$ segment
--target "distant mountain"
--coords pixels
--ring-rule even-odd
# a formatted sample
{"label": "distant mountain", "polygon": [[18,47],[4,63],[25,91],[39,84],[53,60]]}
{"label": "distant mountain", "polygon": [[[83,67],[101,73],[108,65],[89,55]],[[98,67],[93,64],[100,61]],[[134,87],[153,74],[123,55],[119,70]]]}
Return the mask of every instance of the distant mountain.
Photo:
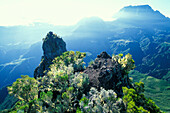
{"label": "distant mountain", "polygon": [[128,6],[121,9],[118,14],[119,14],[118,18],[125,19],[140,20],[146,20],[144,21],[149,20],[153,20],[151,21],[156,20],[166,20],[167,18],[162,14],[158,11],[157,10],[155,11],[148,5],[139,5],[137,6]]}
{"label": "distant mountain", "polygon": [[167,25],[168,22],[168,24],[170,23],[170,19],[167,17],[166,17],[161,13],[157,10],[155,11],[148,5],[139,5],[137,6],[128,6],[121,9],[115,16],[116,17],[118,22],[120,22],[132,24],[137,25],[143,27],[150,27],[148,28],[156,27],[160,27],[160,26],[164,28],[170,28],[170,25]]}
{"label": "distant mountain", "polygon": [[[128,6],[121,9],[117,14],[117,19],[113,21],[104,21],[97,17],[86,18],[82,20],[73,26],[53,26],[46,24],[35,24],[35,26],[28,26],[0,27],[0,45],[0,88],[9,84],[13,82],[22,75],[28,75],[33,77],[34,70],[39,64],[42,54],[42,49],[41,51],[42,42],[34,43],[43,39],[46,33],[50,31],[54,31],[57,35],[62,36],[63,40],[67,43],[67,50],[79,51],[88,53],[85,59],[86,65],[91,61],[95,59],[97,55],[103,51],[106,51],[109,55],[123,53],[124,55],[128,53],[132,54],[133,59],[135,60],[136,70],[152,77],[157,82],[160,78],[161,83],[166,81],[170,81],[170,40],[170,19],[165,16],[158,11],[154,11],[149,5],[143,5],[139,6]],[[166,111],[170,111],[167,106],[169,104],[164,105],[158,102],[160,106],[166,106],[161,108]],[[169,86],[169,82],[165,82],[167,83],[167,87],[161,89],[166,91]],[[165,91],[164,94],[160,94],[162,99],[162,96],[167,93]],[[150,82],[149,80],[145,79],[144,82]],[[148,97],[152,97],[152,93],[149,95],[147,94]],[[7,103],[1,102],[2,106]],[[0,91],[3,92],[4,88]],[[148,90],[147,93],[151,93]]]}
{"label": "distant mountain", "polygon": [[[149,5],[142,5],[138,6],[129,6],[122,8],[118,14],[117,18],[118,19],[112,23],[120,25],[118,26],[114,30],[114,35],[109,39],[111,43],[112,49],[115,53],[119,53],[120,52],[125,53],[129,52],[133,55],[136,62],[137,68],[135,68],[141,72],[146,73],[150,75],[160,79],[167,74],[170,70],[170,62],[166,62],[170,60],[170,53],[167,51],[170,51],[170,19],[166,17],[158,11],[154,11]],[[169,76],[166,76],[167,80],[169,79]]]}
{"label": "distant mountain", "polygon": [[41,55],[42,57],[41,44],[42,38],[45,36],[46,32],[51,30],[55,31],[59,35],[65,36],[70,35],[74,26],[57,26],[49,24],[43,23],[34,23],[31,25],[25,26],[19,25],[21,26],[0,26],[0,88],[9,84],[10,84],[22,75],[22,74],[27,75],[33,76],[33,72],[36,66],[37,67],[38,66],[40,59]]}
{"label": "distant mountain", "polygon": [[[110,22],[104,22],[100,20],[102,19],[96,18],[88,18],[79,22],[77,29],[69,36],[66,38],[72,37],[73,40],[66,41],[68,49],[73,50],[78,50],[92,53],[91,56],[87,57],[85,61],[88,62],[92,59],[99,53],[103,50],[108,52],[110,54],[117,54],[122,53],[124,54],[131,53],[135,61],[137,67],[136,69],[142,72],[150,75],[160,79],[166,75],[166,80],[170,80],[169,79],[168,73],[170,69],[170,62],[166,62],[170,60],[170,53],[168,52],[170,49],[170,19],[166,17],[158,11],[154,11],[149,5],[143,5],[139,6],[128,6],[121,9],[117,16],[117,20]],[[73,38],[79,36],[76,34],[81,34],[80,37],[82,38]],[[96,28],[94,33],[94,26],[97,24]]]}
{"label": "distant mountain", "polygon": [[[0,78],[1,76],[0,83],[0,87],[6,86],[6,85],[10,84],[18,78],[20,78],[22,74],[23,75],[29,75],[33,77],[34,70],[38,64],[41,59],[40,56],[41,58],[42,52],[41,47],[41,43],[39,42],[40,43],[33,44],[29,49],[24,52],[21,52],[24,54],[18,54],[18,57],[20,58],[17,58],[9,62],[4,63],[0,64]],[[13,59],[13,55],[15,56],[16,55],[16,52],[20,51],[24,51],[25,50],[20,49],[21,50],[17,50],[14,52],[15,54],[8,54],[6,54],[11,56],[7,56],[9,57],[7,58],[12,57]]]}
{"label": "distant mountain", "polygon": [[[146,73],[157,78],[169,80],[170,75],[169,77],[168,73],[170,69],[170,63],[168,62],[170,58],[170,53],[168,52],[170,49],[170,19],[166,17],[158,11],[154,11],[149,5],[142,5],[138,6],[128,6],[121,9],[117,14],[117,19],[113,21],[104,21],[97,17],[86,18],[81,20],[76,25],[72,26],[55,26],[47,24],[37,23],[31,26],[26,26],[0,27],[0,36],[2,37],[0,42],[0,58],[2,59],[0,62],[0,75],[2,81],[9,81],[0,83],[0,87],[8,84],[6,83],[11,83],[22,74],[28,74],[33,77],[33,72],[34,68],[38,66],[38,62],[40,61],[41,51],[41,43],[34,45],[30,48],[28,47],[35,41],[40,41],[45,36],[46,32],[51,30],[63,37],[63,39],[67,44],[67,50],[79,51],[86,52],[87,56],[85,59],[86,65],[97,56],[100,52],[105,51],[110,55],[115,54],[124,53],[122,54],[131,53],[136,63],[137,68],[136,69],[144,73]],[[11,42],[15,40],[15,44]],[[10,79],[7,77],[13,77]]]}
{"label": "distant mountain", "polygon": [[[2,113],[15,112],[26,112],[30,113],[43,112],[58,113],[91,112],[107,112],[105,113],[113,112],[117,113],[136,112],[134,113],[144,112],[163,113],[159,107],[149,98],[146,98],[144,94],[144,83],[141,82],[137,83],[133,83],[129,76],[129,71],[135,68],[134,62],[135,63],[130,54],[128,54],[124,57],[120,55],[113,55],[112,57],[105,52],[103,52],[97,56],[97,57],[87,68],[84,66],[84,62],[83,58],[87,55],[85,53],[70,51],[66,51],[66,43],[58,36],[52,32],[49,32],[43,40],[43,55],[41,60],[39,66],[35,69],[34,78],[30,78],[29,76],[23,76],[7,88],[10,94],[16,97],[17,99],[4,95],[0,95],[5,98],[5,102],[1,102],[3,106],[0,105],[0,109],[9,108],[1,111]],[[6,88],[3,88],[0,92],[6,92]],[[11,102],[11,99],[16,100]],[[2,97],[0,100],[4,100]]]}
{"label": "distant mountain", "polygon": [[85,38],[83,37],[89,38],[93,38],[91,37],[96,38],[94,37],[98,38],[100,38],[95,36],[99,36],[100,33],[103,36],[106,32],[107,34],[108,29],[105,27],[107,27],[106,24],[101,18],[97,17],[88,17],[90,18],[85,18],[81,20],[77,23],[75,28],[73,32],[72,31],[72,36],[74,37],[73,39],[77,38],[81,39],[79,38]]}
{"label": "distant mountain", "polygon": [[47,31],[51,31],[52,30],[58,33],[58,35],[66,36],[71,34],[72,30],[75,27],[73,26],[57,26],[45,23],[34,23],[27,26],[20,25],[18,26],[0,26],[0,35],[1,39],[0,43],[0,47],[4,47],[6,51],[8,50],[15,49],[13,48],[17,49],[24,48],[28,49],[30,46],[31,45],[42,40],[43,39],[41,38],[45,36]]}

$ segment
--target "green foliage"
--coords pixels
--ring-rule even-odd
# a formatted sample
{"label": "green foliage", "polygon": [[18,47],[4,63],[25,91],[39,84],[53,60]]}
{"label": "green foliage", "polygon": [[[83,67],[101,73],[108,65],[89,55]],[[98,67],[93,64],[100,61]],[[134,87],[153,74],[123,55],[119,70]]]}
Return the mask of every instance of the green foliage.
{"label": "green foliage", "polygon": [[124,54],[119,54],[118,57],[119,55],[122,59],[123,55]]}
{"label": "green foliage", "polygon": [[137,82],[135,82],[134,87],[134,88],[138,94],[144,92],[144,83],[140,81],[139,83]]}
{"label": "green foliage", "polygon": [[145,89],[144,93],[145,97],[153,99],[153,100],[160,108],[162,110],[166,112],[170,112],[170,103],[169,105],[170,101],[170,82],[164,80],[153,78],[155,77],[148,76],[145,74],[143,74],[135,70],[131,71],[130,70],[129,76],[132,77],[133,77],[133,81],[136,82],[140,81],[144,83],[145,85]]}
{"label": "green foliage", "polygon": [[73,87],[78,89],[83,90],[88,86],[89,82],[89,80],[88,75],[82,72],[78,73],[75,73],[74,77],[75,78],[71,77],[73,79],[70,79],[70,82]]}
{"label": "green foliage", "polygon": [[85,97],[84,97],[78,102],[83,103],[83,107],[89,106],[88,105],[89,100]]}
{"label": "green foliage", "polygon": [[23,101],[28,102],[33,99],[38,98],[38,81],[36,79],[32,78],[30,78],[30,77],[26,75],[24,77],[23,75],[21,76],[22,78],[17,79],[16,82],[13,83],[11,87],[10,85],[8,88],[9,94],[13,95],[19,99]]}
{"label": "green foliage", "polygon": [[127,56],[126,54],[124,58],[123,55],[123,54],[116,55],[112,55],[112,59],[116,61],[121,64],[122,70],[126,72],[127,74],[131,69],[132,71],[135,67],[135,64],[133,63],[135,63],[133,59],[132,60],[132,55],[128,53]]}
{"label": "green foliage", "polygon": [[[51,70],[47,71],[47,75],[43,77],[35,79],[27,76],[22,76],[22,78],[13,83],[13,85],[9,87],[8,88],[10,94],[16,96],[20,101],[14,105],[16,106],[12,109],[8,111],[17,112],[45,112],[43,111],[50,112],[71,112],[76,111],[77,105],[76,107],[73,103],[77,103],[77,97],[82,95],[85,89],[88,85],[89,84],[88,79],[88,75],[87,75],[82,72],[78,72],[76,71],[84,70],[84,65],[83,58],[84,58],[86,54],[78,52],[68,51],[59,56],[54,59],[53,64],[50,65],[50,69]],[[39,96],[41,98],[38,98],[38,92],[41,92]]]}
{"label": "green foliage", "polygon": [[101,90],[99,91],[95,88],[92,87],[90,90],[89,95],[85,96],[85,94],[79,102],[80,108],[81,109],[77,109],[77,113],[78,112],[92,113],[96,112],[101,113],[109,113],[109,112],[113,113],[117,113],[121,112],[121,111],[124,107],[123,101],[122,100],[117,98],[117,94],[112,90],[106,90],[103,88],[99,89]]}
{"label": "green foliage", "polygon": [[151,99],[145,98],[144,94],[141,93],[144,91],[144,83],[140,82],[139,83],[135,83],[134,85],[134,89],[132,88],[128,89],[127,87],[123,87],[123,91],[124,95],[123,100],[126,104],[127,108],[127,112],[130,113],[149,113],[147,112],[154,113],[161,113],[162,111],[160,109]]}
{"label": "green foliage", "polygon": [[135,94],[135,90],[131,88],[129,90],[127,87],[123,87],[123,91],[124,95],[123,100],[126,104],[127,108],[127,113],[141,113],[139,112],[143,113],[147,113],[150,112],[146,110],[141,106],[138,107],[136,104],[134,99],[137,99],[139,97],[137,96],[139,95]]}
{"label": "green foliage", "polygon": [[[23,76],[15,82],[14,82],[12,86],[8,87],[9,93],[13,95],[19,99],[19,100],[12,109],[11,109],[6,112],[13,112],[11,113],[20,112],[28,112],[32,113],[39,112],[46,112],[51,113],[55,112],[60,113],[66,112],[87,113],[92,113],[96,112],[103,113],[103,112],[108,113],[118,113],[126,111],[131,113],[136,112],[160,112],[160,110],[151,99],[145,98],[143,94],[141,94],[144,90],[144,85],[142,82],[134,84],[134,89],[131,88],[129,89],[125,87],[123,89],[124,96],[123,99],[117,97],[117,95],[112,89],[106,90],[101,87],[100,90],[92,87],[88,89],[89,84],[89,79],[87,74],[83,73],[84,67],[84,63],[83,58],[85,57],[85,53],[76,52],[68,51],[57,57],[53,60],[53,64],[50,65],[50,69],[45,71],[46,75],[45,76],[35,79],[27,76]],[[122,71],[126,72],[126,75],[130,69],[134,69],[134,62],[131,55],[129,54],[122,58],[123,54],[111,57],[116,61],[122,65]],[[91,91],[88,92],[84,92],[88,90],[87,89]],[[126,109],[127,106],[127,110]]]}
{"label": "green foliage", "polygon": [[40,96],[43,101],[44,99],[47,103],[47,101],[51,101],[53,94],[51,91],[46,92],[48,93],[42,92],[41,92]]}
{"label": "green foliage", "polygon": [[78,51],[74,52],[75,51],[66,51],[68,52],[64,52],[61,56],[56,57],[53,61],[54,64],[50,66],[52,66],[55,65],[56,69],[60,69],[59,70],[64,68],[66,65],[68,68],[69,64],[70,66],[71,64],[74,69],[74,71],[79,71],[84,69],[84,65],[83,67],[84,63],[83,59],[86,55],[86,53],[82,53]]}
{"label": "green foliage", "polygon": [[90,65],[94,64],[94,61],[92,60],[87,64]]}
{"label": "green foliage", "polygon": [[[52,65],[50,65],[50,69],[47,73],[47,76],[45,76],[39,79],[39,90],[43,92],[41,93],[47,95],[48,93],[53,91],[57,92],[57,94],[53,93],[53,97],[55,94],[56,98],[55,99],[49,95],[48,98],[42,98],[45,96],[41,96],[41,101],[45,102],[48,106],[48,108],[46,108],[46,106],[43,107],[47,109],[47,111],[50,109],[49,113],[51,110],[57,112],[72,112],[76,110],[78,108],[72,103],[76,103],[77,101],[78,96],[82,97],[81,96],[84,92],[85,88],[87,87],[89,83],[88,79],[88,75],[82,72],[77,72],[78,70],[82,70],[84,69],[83,64],[84,64],[83,59],[85,57],[85,53],[76,52],[70,51],[63,53],[62,55],[55,58]],[[48,92],[46,93],[42,93],[46,91]]]}

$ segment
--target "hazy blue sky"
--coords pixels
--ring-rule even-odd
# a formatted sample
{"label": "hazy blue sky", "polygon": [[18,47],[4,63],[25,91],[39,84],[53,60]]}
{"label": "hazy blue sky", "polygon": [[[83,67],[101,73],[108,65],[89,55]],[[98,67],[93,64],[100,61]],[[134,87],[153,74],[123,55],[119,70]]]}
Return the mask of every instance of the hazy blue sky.
{"label": "hazy blue sky", "polygon": [[103,19],[104,20],[112,20],[113,15],[125,6],[132,5],[138,5],[149,4],[154,10],[158,10],[165,15],[165,16],[170,17],[170,0],[0,0],[0,25],[6,25],[4,26],[11,25],[15,25],[28,24],[34,22],[44,22],[59,25],[70,25],[74,24],[84,17],[97,16]]}

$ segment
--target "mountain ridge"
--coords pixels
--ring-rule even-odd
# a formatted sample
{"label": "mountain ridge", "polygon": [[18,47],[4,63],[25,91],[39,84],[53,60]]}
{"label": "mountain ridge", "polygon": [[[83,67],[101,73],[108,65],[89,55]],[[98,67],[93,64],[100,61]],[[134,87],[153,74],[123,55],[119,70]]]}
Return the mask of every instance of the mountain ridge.
{"label": "mountain ridge", "polygon": [[[104,30],[96,28],[96,32],[93,32],[93,29],[91,29],[91,23],[87,24],[81,24],[86,27],[82,28],[81,26],[72,27],[67,29],[70,35],[65,36],[64,39],[67,44],[68,51],[72,50],[75,51],[79,51],[88,53],[84,61],[86,62],[86,66],[91,60],[95,60],[96,56],[103,51],[106,51],[109,55],[122,53],[123,54],[131,53],[135,61],[136,66],[136,70],[153,77],[160,79],[164,81],[169,81],[170,76],[169,73],[170,66],[169,62],[169,52],[170,48],[169,43],[170,33],[169,28],[170,30],[170,24],[168,24],[168,21],[162,21],[155,23],[155,21],[151,22],[146,21],[145,23],[141,22],[131,21],[119,21],[117,20],[108,22],[102,21],[98,21],[98,18],[93,26],[97,24],[101,25]],[[40,58],[42,55],[41,46],[42,42],[29,50],[28,54],[23,57],[25,58],[34,57],[34,59],[27,60],[23,62],[14,70],[12,75],[13,79],[7,79],[9,85],[16,80],[15,79],[19,78],[21,74],[33,76],[33,72],[35,67],[39,65]],[[19,47],[20,49],[23,46],[17,46],[17,42],[14,46],[9,44],[11,51],[5,51],[9,48],[5,46],[1,47],[2,59],[5,58],[9,60],[3,60],[3,64],[10,63],[11,61],[10,59],[11,57],[13,62],[19,60],[19,56],[23,54],[26,50],[22,50],[18,53],[14,51],[17,51]],[[24,32],[20,33],[19,31],[13,31],[14,35],[16,33],[14,37],[18,36],[29,39],[28,37],[32,37],[30,39],[37,37],[39,39],[43,37],[42,34],[46,34],[46,31],[54,30],[58,35],[57,29],[51,27],[43,30],[38,26],[32,31],[36,31],[32,34],[28,29],[25,29],[27,33],[26,35],[23,35]],[[3,77],[7,77],[12,76],[8,73],[13,69],[10,64],[9,67],[6,67],[6,72],[0,73],[3,81]],[[7,34],[11,33],[4,32],[6,33],[2,35],[11,41]],[[32,36],[35,32],[38,34],[39,31],[41,35],[37,35],[33,38]],[[95,21],[94,17],[91,21],[89,17],[88,19],[93,23]],[[26,42],[21,45],[24,45],[28,41],[24,41]],[[78,34],[81,34],[80,39]],[[9,54],[3,54],[4,52]],[[11,54],[15,52],[17,54]],[[0,85],[5,86],[6,84]],[[36,53],[34,56],[34,51]],[[43,28],[48,27],[44,26]],[[16,50],[13,48],[17,48]],[[13,30],[12,28],[9,29]]]}
{"label": "mountain ridge", "polygon": [[[101,25],[102,29],[96,29],[95,28],[96,32],[94,32],[94,26],[91,30],[91,25],[96,26],[91,24],[96,20],[96,17],[92,18],[88,18],[87,23],[91,23],[87,24],[83,23],[83,28],[79,26],[75,27],[71,30],[75,31],[71,33],[73,35],[68,35],[64,37],[67,44],[68,49],[76,51],[77,50],[90,53],[90,56],[87,56],[85,60],[87,65],[87,63],[92,59],[94,59],[97,54],[103,51],[106,51],[109,55],[114,54],[123,53],[127,54],[128,51],[131,52],[134,57],[137,64],[139,64],[143,63],[144,66],[141,65],[141,67],[146,67],[146,59],[148,63],[149,61],[148,57],[149,58],[154,56],[150,54],[152,53],[159,54],[164,54],[169,55],[169,54],[165,52],[168,50],[169,46],[168,47],[169,39],[169,30],[164,28],[166,26],[170,25],[170,24],[167,24],[162,27],[162,25],[157,27],[151,26],[148,23],[149,27],[145,26],[140,26],[142,27],[137,26],[142,23],[137,24],[133,22],[131,24],[124,22],[122,22],[117,20],[107,23],[109,22],[102,23],[105,22],[100,20],[102,19],[97,18],[96,24],[97,24]],[[25,50],[22,50],[21,53],[17,54],[12,57],[12,55],[10,54],[3,54],[4,52],[9,53],[13,53],[10,51],[6,51],[6,45],[2,50],[2,56],[0,56],[3,60],[3,64],[12,62],[10,61],[5,61],[4,58],[7,59],[13,58],[13,61],[18,59],[20,54],[21,56]],[[148,73],[150,68],[147,68],[147,70],[141,71]],[[135,54],[136,52],[140,54],[139,59],[137,54]],[[41,57],[41,51],[36,53],[40,55]],[[158,70],[157,68],[153,67],[151,71],[155,69]],[[37,27],[33,28],[29,28],[32,30],[33,29],[39,28]],[[157,77],[160,76],[161,72],[160,71],[160,74],[155,76]],[[22,38],[27,36],[22,36],[23,33],[21,33]],[[22,47],[19,46],[16,50],[17,52],[17,49]],[[150,53],[149,57],[146,56]],[[13,46],[9,48],[15,48]],[[27,74],[31,75],[33,74],[29,73]],[[122,27],[124,25],[127,27]],[[154,49],[156,48],[161,48],[159,49]],[[152,76],[152,71],[150,75]],[[41,36],[36,36],[39,37],[43,37]],[[161,58],[164,59],[164,56]],[[21,73],[19,72],[19,74],[23,74]],[[8,75],[7,73],[4,75]],[[41,49],[36,49],[39,50]]]}
{"label": "mountain ridge", "polygon": [[[140,19],[141,18],[145,20],[150,19],[154,20],[153,19],[159,20],[163,19],[167,19],[167,17],[166,17],[161,13],[157,10],[154,10],[150,7],[152,6],[146,5],[138,5],[136,6],[127,6],[123,8],[118,12],[120,12],[120,16],[121,17],[128,18],[128,17],[132,19],[132,18],[136,19]],[[122,17],[121,15],[126,15]],[[125,13],[123,14],[121,14],[121,13]],[[137,18],[134,18],[135,17]]]}
{"label": "mountain ridge", "polygon": [[[80,112],[107,112],[105,113],[114,112],[118,113],[143,112],[157,112],[162,113],[159,107],[150,99],[146,98],[142,92],[144,91],[144,85],[142,82],[136,83],[132,83],[128,75],[128,71],[135,69],[134,61],[129,53],[123,57],[122,54],[110,56],[105,52],[103,52],[95,59],[94,63],[90,64],[87,68],[83,66],[84,62],[83,59],[86,55],[85,53],[70,51],[66,51],[66,45],[64,41],[55,34],[49,32],[43,42],[44,59],[41,60],[39,67],[35,69],[35,78],[31,78],[27,75],[23,75],[12,84],[12,86],[7,87],[10,95],[14,95],[18,100],[12,108],[10,109],[3,110],[2,113],[11,112],[49,112],[53,113],[57,112],[61,113]],[[44,68],[45,65],[49,68]]]}

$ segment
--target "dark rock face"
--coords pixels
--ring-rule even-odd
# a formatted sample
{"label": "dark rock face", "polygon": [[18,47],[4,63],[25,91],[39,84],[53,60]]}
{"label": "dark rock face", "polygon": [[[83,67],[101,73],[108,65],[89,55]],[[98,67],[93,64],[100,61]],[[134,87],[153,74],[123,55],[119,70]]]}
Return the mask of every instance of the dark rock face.
{"label": "dark rock face", "polygon": [[105,52],[103,52],[99,55],[97,55],[97,58],[101,58],[110,59],[112,58]]}
{"label": "dark rock face", "polygon": [[88,66],[84,72],[84,73],[88,74],[89,77],[90,87],[97,87],[95,88],[100,89],[100,87],[102,87],[108,90],[109,89],[113,89],[118,95],[119,96],[123,96],[122,87],[125,86],[129,88],[133,86],[130,83],[128,75],[124,73],[121,69],[121,65],[117,62],[113,60],[112,59],[106,52],[103,52],[99,55],[98,55],[93,64]]}
{"label": "dark rock face", "polygon": [[43,43],[43,46],[42,46],[44,53],[44,59],[51,60],[52,60],[57,56],[61,55],[62,53],[67,51],[66,48],[66,43],[61,39],[63,38],[59,38],[56,34],[53,34],[53,32],[49,32],[46,37]]}
{"label": "dark rock face", "polygon": [[67,51],[66,48],[66,43],[61,39],[63,38],[59,38],[56,34],[53,34],[53,32],[49,32],[44,40],[43,45],[42,47],[44,52],[44,56],[42,56],[42,58],[41,62],[37,68],[36,68],[34,72],[34,76],[35,78],[44,76],[45,72],[44,71],[49,69],[49,65],[52,64],[52,60],[56,57]]}

